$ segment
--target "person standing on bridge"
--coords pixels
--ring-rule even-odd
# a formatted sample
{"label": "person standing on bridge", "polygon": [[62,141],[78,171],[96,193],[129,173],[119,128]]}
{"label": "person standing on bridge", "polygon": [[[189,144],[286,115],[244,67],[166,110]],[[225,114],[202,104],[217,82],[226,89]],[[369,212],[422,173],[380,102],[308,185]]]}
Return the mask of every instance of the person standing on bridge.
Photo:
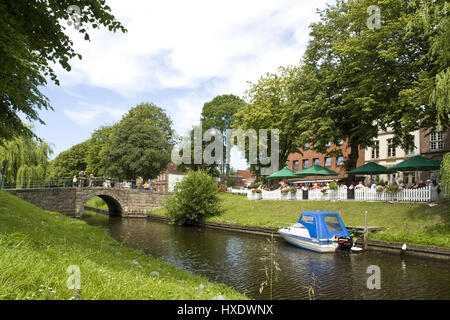
{"label": "person standing on bridge", "polygon": [[92,173],[90,174],[89,187],[93,187],[94,185],[94,178],[95,178],[93,174]]}
{"label": "person standing on bridge", "polygon": [[80,171],[79,174],[79,187],[84,187],[84,183],[85,173],[84,171]]}
{"label": "person standing on bridge", "polygon": [[73,187],[75,187],[77,186],[77,182],[78,180],[76,175],[74,175],[73,178],[72,182],[73,180],[73,185],[72,183]]}

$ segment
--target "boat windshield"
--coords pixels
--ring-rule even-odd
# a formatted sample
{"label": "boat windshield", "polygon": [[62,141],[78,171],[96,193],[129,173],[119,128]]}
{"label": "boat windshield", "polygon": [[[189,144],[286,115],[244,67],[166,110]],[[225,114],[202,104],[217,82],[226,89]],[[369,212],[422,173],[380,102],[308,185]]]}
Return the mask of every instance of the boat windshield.
{"label": "boat windshield", "polygon": [[329,232],[336,232],[343,231],[343,230],[340,223],[338,218],[337,215],[325,215],[324,218],[326,223],[327,229],[328,227]]}
{"label": "boat windshield", "polygon": [[296,228],[305,228],[302,224],[298,223],[293,224],[291,227]]}

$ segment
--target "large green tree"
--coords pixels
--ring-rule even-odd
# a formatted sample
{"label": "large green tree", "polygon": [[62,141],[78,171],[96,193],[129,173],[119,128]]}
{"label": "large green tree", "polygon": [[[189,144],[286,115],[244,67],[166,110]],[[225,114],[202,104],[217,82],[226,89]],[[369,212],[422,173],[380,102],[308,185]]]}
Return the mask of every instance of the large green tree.
{"label": "large green tree", "polygon": [[144,103],[130,110],[123,118],[113,131],[108,140],[106,150],[104,155],[105,171],[111,175],[122,179],[155,178],[159,173],[165,169],[170,161],[171,153],[173,145],[173,135],[172,122],[162,109],[153,104]]}
{"label": "large green tree", "polygon": [[[286,164],[289,154],[293,152],[298,152],[299,146],[297,142],[298,131],[297,130],[295,113],[296,109],[295,100],[295,91],[291,89],[294,82],[300,69],[297,67],[280,67],[278,73],[267,73],[266,76],[262,77],[255,83],[250,84],[250,89],[246,91],[246,96],[248,103],[236,113],[233,125],[234,129],[241,129],[245,131],[250,129],[254,129],[257,135],[259,129],[266,129],[269,133],[274,129],[279,129],[279,169],[283,168]],[[251,164],[250,170],[259,176],[261,165]],[[249,161],[248,141],[246,141],[245,148],[245,157]],[[270,142],[269,138],[267,149],[269,154],[271,153]],[[257,139],[258,145],[263,145],[258,136]],[[258,164],[260,162],[260,151],[257,155]]]}
{"label": "large green tree", "polygon": [[[235,114],[241,109],[246,106],[246,102],[236,95],[228,94],[217,96],[210,101],[205,103],[203,107],[200,120],[203,131],[214,129],[218,130],[222,135],[224,160],[227,150],[227,143],[226,138],[227,130],[230,129],[235,117]],[[223,160],[219,166],[221,175],[224,176],[229,174],[230,164]]]}
{"label": "large green tree", "polygon": [[423,70],[411,89],[405,92],[405,95],[410,97],[410,102],[425,107],[426,118],[432,123],[437,122],[439,128],[442,129],[448,128],[450,116],[450,11],[450,2],[442,0],[414,0],[409,2],[409,6],[414,7],[414,12],[408,22],[408,30],[417,30],[422,35],[422,39],[428,43],[427,48],[426,57],[430,62],[428,69]]}
{"label": "large green tree", "polygon": [[88,143],[87,147],[86,158],[86,171],[95,175],[93,176],[103,176],[107,175],[106,166],[104,159],[108,144],[108,142],[114,131],[117,125],[112,126],[102,126],[93,132],[91,138]]}
{"label": "large green tree", "polygon": [[[32,131],[21,121],[20,115],[31,121],[37,121],[44,123],[37,112],[43,109],[51,109],[49,101],[40,91],[40,87],[45,86],[48,80],[60,85],[54,70],[54,64],[58,64],[66,70],[70,72],[69,60],[76,56],[81,59],[81,55],[76,53],[73,48],[73,43],[66,33],[67,29],[76,27],[79,33],[84,34],[85,40],[90,40],[88,28],[99,28],[103,26],[114,32],[127,30],[114,17],[104,0],[95,1],[79,0],[49,0],[45,1],[31,0],[1,0],[0,6],[0,144],[18,134],[33,135]],[[69,6],[75,10],[69,10]],[[67,25],[70,20],[71,26]],[[75,11],[79,8],[80,12]]]}
{"label": "large green tree", "polygon": [[[297,100],[298,110],[298,129],[300,142],[311,142],[315,150],[326,153],[330,142],[348,141],[351,151],[345,164],[348,170],[355,168],[358,158],[358,148],[365,148],[371,146],[379,131],[389,129],[393,131],[395,144],[406,149],[412,146],[413,139],[410,133],[419,128],[437,128],[437,106],[429,104],[432,88],[429,84],[439,71],[431,54],[432,40],[420,26],[412,24],[423,2],[412,3],[403,0],[375,1],[364,0],[356,1],[340,0],[320,13],[320,21],[311,25],[310,39],[304,58],[303,71],[297,81],[298,92],[308,92],[308,96],[300,93]],[[380,28],[369,28],[367,21],[368,15],[367,8],[372,5],[380,6],[381,22]],[[443,126],[448,126],[448,119]],[[441,1],[435,1],[436,6]]]}
{"label": "large green tree", "polygon": [[86,171],[87,165],[87,156],[89,149],[90,139],[81,143],[77,144],[73,146],[69,149],[60,153],[57,157],[50,162],[48,176],[52,178],[70,178],[77,174],[81,171]]}

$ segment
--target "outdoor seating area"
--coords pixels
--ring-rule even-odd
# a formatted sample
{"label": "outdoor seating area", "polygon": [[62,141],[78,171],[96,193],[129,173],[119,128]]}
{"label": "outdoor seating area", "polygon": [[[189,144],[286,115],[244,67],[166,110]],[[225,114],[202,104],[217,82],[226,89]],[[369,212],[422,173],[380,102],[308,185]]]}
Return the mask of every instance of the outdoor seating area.
{"label": "outdoor seating area", "polygon": [[[280,186],[276,191],[261,187],[247,191],[247,199],[252,200],[345,200],[368,201],[388,201],[411,202],[432,202],[448,197],[441,192],[435,181],[427,180],[427,183],[420,183],[410,187],[404,185],[402,181],[392,181],[391,183],[377,182],[372,179],[373,175],[397,172],[414,171],[428,171],[440,169],[440,161],[435,161],[419,156],[415,156],[391,167],[387,168],[376,163],[370,162],[348,172],[353,175],[366,175],[370,176],[370,183],[366,186],[359,182],[356,186],[352,183],[349,187],[342,183],[339,185],[334,181],[330,183],[317,183],[317,177],[323,177],[338,176],[338,173],[330,170],[319,165],[312,166],[299,172],[295,172],[287,168],[284,168],[266,178],[270,181],[277,181]],[[297,182],[293,187],[291,182],[296,178],[303,178],[309,176],[313,176],[316,182],[308,186]]]}

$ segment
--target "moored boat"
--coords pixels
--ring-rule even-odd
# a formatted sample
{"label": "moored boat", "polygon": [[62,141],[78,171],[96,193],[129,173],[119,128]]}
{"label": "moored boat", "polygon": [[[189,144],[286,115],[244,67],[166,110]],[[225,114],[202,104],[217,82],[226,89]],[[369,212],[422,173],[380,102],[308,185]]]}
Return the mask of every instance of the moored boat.
{"label": "moored boat", "polygon": [[289,227],[283,228],[278,231],[286,241],[293,245],[318,252],[334,252],[337,250],[350,250],[354,245],[353,239],[347,230],[339,214],[334,212],[312,211],[306,211],[301,214],[298,222]]}

